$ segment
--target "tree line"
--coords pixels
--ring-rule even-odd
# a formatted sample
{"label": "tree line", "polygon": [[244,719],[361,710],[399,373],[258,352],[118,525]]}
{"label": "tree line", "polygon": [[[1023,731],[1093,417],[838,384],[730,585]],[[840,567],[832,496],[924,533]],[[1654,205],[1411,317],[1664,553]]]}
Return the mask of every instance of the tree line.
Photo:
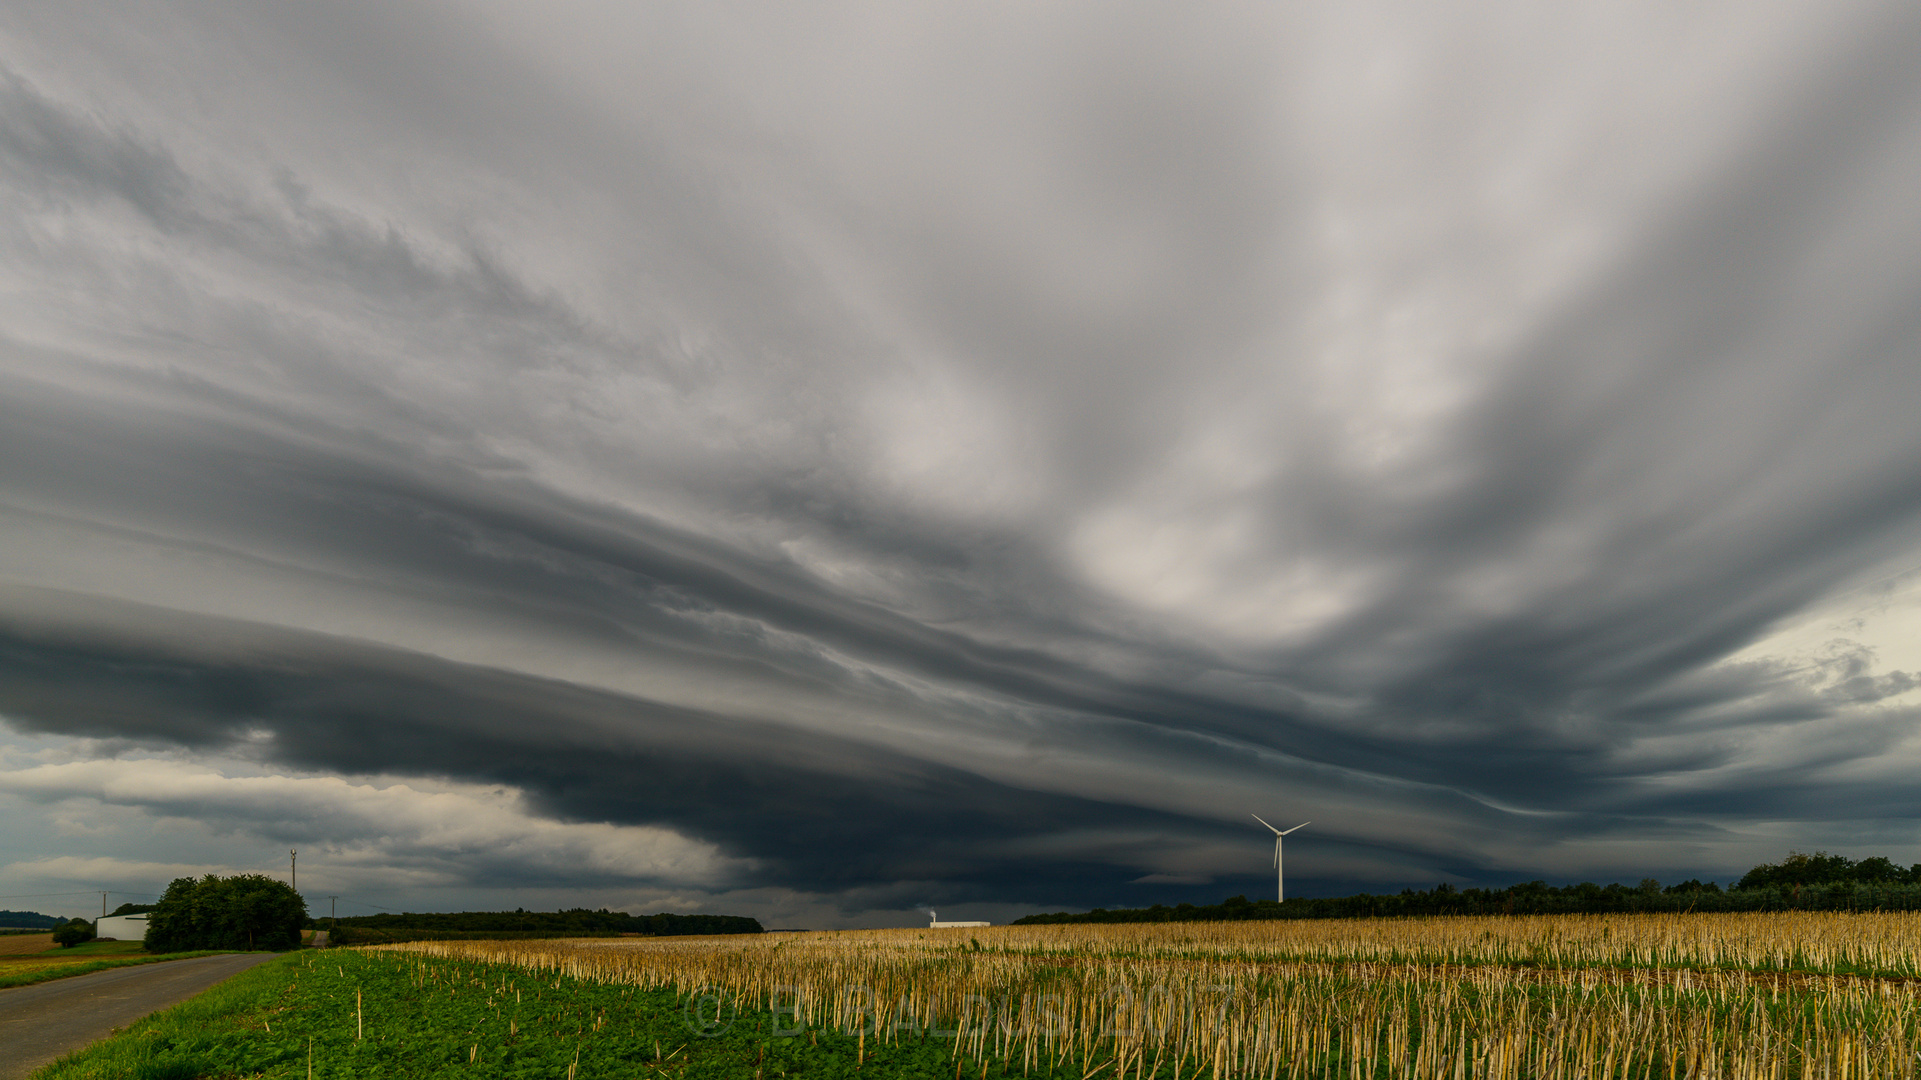
{"label": "tree line", "polygon": [[1781,862],[1756,866],[1729,888],[1696,879],[1665,886],[1655,879],[1644,879],[1637,885],[1583,883],[1557,887],[1538,880],[1498,889],[1456,888],[1445,883],[1428,890],[1406,889],[1397,894],[1358,894],[1342,897],[1252,901],[1240,895],[1212,905],[1183,904],[1072,913],[1033,914],[1014,921],[1014,925],[1476,915],[1591,914],[1625,912],[1733,912],[1783,910],[1921,910],[1921,863],[1904,868],[1881,856],[1857,861],[1837,855],[1792,852]]}
{"label": "tree line", "polygon": [[[209,950],[281,950],[299,947],[303,929],[316,927],[303,898],[286,883],[259,874],[175,879],[157,903],[150,905],[123,904],[113,915],[146,913],[145,948],[152,953]],[[638,916],[616,911],[579,909],[554,912],[389,913],[343,918],[329,923],[335,945],[445,938],[514,938],[635,935],[702,935],[764,932],[758,920],[738,916],[662,913]],[[81,918],[65,923],[50,918],[60,945],[75,945],[94,938],[95,925]]]}
{"label": "tree line", "polygon": [[332,943],[346,944],[462,937],[483,938],[542,938],[635,935],[670,936],[763,933],[762,924],[750,917],[703,914],[677,914],[631,915],[624,912],[578,908],[552,912],[530,912],[520,909],[510,912],[390,913],[342,918],[330,924]]}

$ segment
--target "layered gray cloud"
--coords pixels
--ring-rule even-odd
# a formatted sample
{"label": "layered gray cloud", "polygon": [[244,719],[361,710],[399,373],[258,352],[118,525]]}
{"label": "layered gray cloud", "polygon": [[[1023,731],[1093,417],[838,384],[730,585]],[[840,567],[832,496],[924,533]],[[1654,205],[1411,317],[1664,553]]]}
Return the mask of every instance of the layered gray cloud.
{"label": "layered gray cloud", "polygon": [[[1476,6],[1439,19],[1396,5],[1182,14],[1067,7],[919,11],[380,5],[310,11],[14,5],[0,28],[0,712],[18,740],[0,783],[21,814],[105,814],[57,849],[10,837],[3,884],[97,879],[142,821],[169,820],[355,868],[342,885],[462,903],[520,885],[855,920],[890,908],[1144,903],[1256,886],[1266,851],[1247,811],[1316,819],[1289,861],[1309,889],[1554,877],[1728,874],[1791,846],[1859,847],[1916,859],[1915,565],[1921,562],[1919,355],[1921,79],[1906,65],[1921,26],[1899,9]],[[187,848],[138,852],[140,866],[214,865]]]}

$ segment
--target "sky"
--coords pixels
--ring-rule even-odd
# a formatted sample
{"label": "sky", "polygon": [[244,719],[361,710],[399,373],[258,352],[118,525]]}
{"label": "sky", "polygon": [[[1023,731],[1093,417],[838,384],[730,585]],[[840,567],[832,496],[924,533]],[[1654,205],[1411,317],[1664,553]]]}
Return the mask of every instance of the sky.
{"label": "sky", "polygon": [[1824,2],[1338,4],[357,2],[312,5],[14,0],[0,8],[0,908],[84,914],[91,889],[138,901],[180,876],[289,870],[316,911],[604,908],[741,913],[773,926],[862,926],[1269,895],[1271,838],[1251,813],[1285,827],[1292,894],[1523,882],[1723,880],[1797,849],[1921,861],[1921,156],[1921,10]]}

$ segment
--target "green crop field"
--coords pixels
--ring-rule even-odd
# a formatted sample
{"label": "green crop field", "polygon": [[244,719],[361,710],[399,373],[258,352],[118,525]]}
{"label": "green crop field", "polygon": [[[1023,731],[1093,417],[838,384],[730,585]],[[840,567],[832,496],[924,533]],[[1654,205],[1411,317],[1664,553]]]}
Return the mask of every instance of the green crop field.
{"label": "green crop field", "polygon": [[423,943],[289,954],[42,1074],[45,1080],[235,1077],[524,1077],[785,1080],[789,1077],[1100,1080],[1224,1080],[1228,1077],[1445,1080],[1758,1078],[1793,1080],[1914,1077],[1921,1048],[1921,914],[1774,913],[1768,914],[1553,916],[872,931],[669,939]]}
{"label": "green crop field", "polygon": [[[728,1011],[724,1026],[714,1000],[534,972],[506,964],[416,958],[400,954],[346,950],[298,953],[252,969],[192,1001],[135,1025],[129,1031],[45,1068],[35,1080],[191,1080],[202,1077],[655,1077],[690,1080],[712,1077],[954,1077],[956,1063],[943,1042],[883,1045],[860,1034],[805,1029],[781,1038],[774,1027],[794,1028],[791,1014]],[[968,1076],[989,1075],[967,1059]]]}

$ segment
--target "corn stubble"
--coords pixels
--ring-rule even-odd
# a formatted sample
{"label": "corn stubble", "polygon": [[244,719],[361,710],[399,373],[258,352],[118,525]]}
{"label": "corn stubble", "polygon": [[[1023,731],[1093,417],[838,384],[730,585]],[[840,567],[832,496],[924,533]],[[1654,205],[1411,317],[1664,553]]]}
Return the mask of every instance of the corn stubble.
{"label": "corn stubble", "polygon": [[650,989],[719,990],[746,1011],[778,1007],[781,1024],[836,1029],[888,1044],[950,1037],[956,1061],[997,1062],[1001,1071],[1100,1078],[1311,1077],[1507,1080],[1523,1077],[1855,1078],[1916,1076],[1921,1024],[1916,1002],[1921,914],[1794,913],[1639,915],[1003,927],[958,932],[919,929],[625,941],[419,942],[380,949],[513,964],[527,969]]}

